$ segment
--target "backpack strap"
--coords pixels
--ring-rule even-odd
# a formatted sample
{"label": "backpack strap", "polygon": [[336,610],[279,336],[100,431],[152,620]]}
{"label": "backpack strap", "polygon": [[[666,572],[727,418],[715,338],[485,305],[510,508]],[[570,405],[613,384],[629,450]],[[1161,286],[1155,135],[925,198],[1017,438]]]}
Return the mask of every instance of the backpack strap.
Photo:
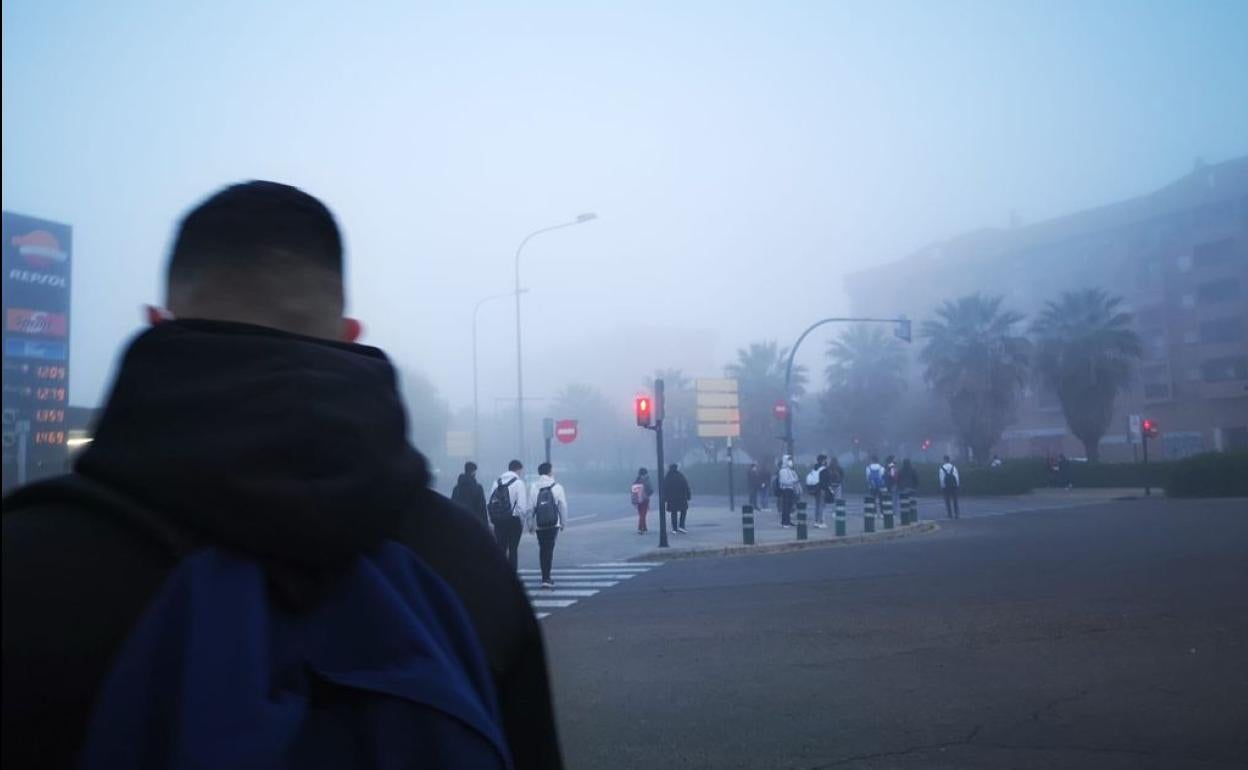
{"label": "backpack strap", "polygon": [[32,484],[19,489],[4,499],[4,514],[45,505],[63,505],[79,507],[102,513],[157,542],[177,561],[192,552],[199,546],[199,541],[191,532],[171,522],[168,517],[142,505],[123,493],[78,473],[72,473]]}

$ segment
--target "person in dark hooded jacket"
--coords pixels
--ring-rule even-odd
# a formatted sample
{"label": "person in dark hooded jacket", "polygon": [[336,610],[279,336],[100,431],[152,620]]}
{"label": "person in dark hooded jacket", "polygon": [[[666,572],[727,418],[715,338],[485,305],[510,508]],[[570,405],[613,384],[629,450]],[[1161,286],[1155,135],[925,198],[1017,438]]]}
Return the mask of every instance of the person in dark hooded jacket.
{"label": "person in dark hooded jacket", "polygon": [[677,463],[671,463],[664,478],[664,501],[671,518],[671,530],[676,533],[688,533],[685,527],[691,495],[691,490],[687,479],[684,474],[680,472]]}
{"label": "person in dark hooded jacket", "polygon": [[166,545],[167,536],[237,554],[260,566],[268,582],[267,600],[296,615],[319,608],[352,565],[383,547],[403,545],[447,586],[463,607],[454,611],[474,629],[493,690],[502,731],[516,768],[561,767],[540,629],[520,583],[487,532],[429,487],[428,464],[406,440],[406,422],[393,368],[381,350],[357,344],[359,322],[344,317],[343,246],[334,218],[320,201],[290,186],[255,181],[225,189],[189,213],[180,224],[167,272],[167,310],[148,309],[152,328],[136,336],[125,352],[91,444],[78,457],[72,475],[20,489],[3,502],[3,767],[75,768],[84,746],[93,704],[123,646],[182,559]]}
{"label": "person in dark hooded jacket", "polygon": [[452,492],[451,501],[470,513],[485,526],[489,527],[486,498],[482,485],[476,480],[477,464],[470,461],[465,463],[464,472],[459,475],[456,485]]}

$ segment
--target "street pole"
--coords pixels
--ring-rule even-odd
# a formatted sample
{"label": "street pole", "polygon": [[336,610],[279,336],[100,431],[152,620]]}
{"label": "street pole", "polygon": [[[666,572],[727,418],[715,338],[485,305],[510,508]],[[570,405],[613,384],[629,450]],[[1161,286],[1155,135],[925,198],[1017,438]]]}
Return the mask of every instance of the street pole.
{"label": "street pole", "polygon": [[[788,456],[795,457],[795,445],[793,433],[792,373],[796,353],[801,344],[810,333],[820,326],[831,323],[889,323],[898,325],[898,336],[910,343],[910,321],[904,317],[892,318],[864,318],[838,317],[820,320],[809,326],[797,339],[789,351],[785,375],[785,400],[788,407],[785,419],[785,435],[784,439]],[[905,336],[900,336],[903,329]]]}
{"label": "street pole", "polygon": [[727,444],[728,466],[728,477],[730,512],[735,512],[735,503],[733,457],[733,444],[732,437],[727,437]]}
{"label": "street pole", "polygon": [[544,453],[545,462],[548,464],[551,463],[551,454],[552,440],[554,433],[554,418],[544,418],[543,423]]}
{"label": "street pole", "polygon": [[656,379],[654,383],[655,425],[657,464],[658,468],[658,498],[660,518],[660,537],[659,548],[665,548],[669,547],[664,489],[665,473],[663,435],[663,423],[665,415],[664,380]]}
{"label": "street pole", "polygon": [[537,235],[590,221],[596,218],[595,213],[584,213],[572,221],[540,229],[529,234],[520,242],[515,254],[515,282],[514,286],[516,325],[517,411],[517,435],[518,439],[517,458],[523,461],[525,446],[522,351],[520,267],[520,258],[525,245]]}
{"label": "street pole", "polygon": [[[480,452],[478,364],[478,316],[480,308],[487,302],[497,299],[503,299],[511,296],[512,292],[506,292],[485,297],[478,301],[474,307],[472,318],[472,353],[473,375],[473,452],[479,456]],[[522,294],[528,290],[521,290]]]}
{"label": "street pole", "polygon": [[1151,496],[1151,480],[1149,476],[1148,463],[1149,459],[1148,450],[1148,438],[1147,431],[1143,431],[1141,436],[1142,452],[1145,482],[1145,496]]}

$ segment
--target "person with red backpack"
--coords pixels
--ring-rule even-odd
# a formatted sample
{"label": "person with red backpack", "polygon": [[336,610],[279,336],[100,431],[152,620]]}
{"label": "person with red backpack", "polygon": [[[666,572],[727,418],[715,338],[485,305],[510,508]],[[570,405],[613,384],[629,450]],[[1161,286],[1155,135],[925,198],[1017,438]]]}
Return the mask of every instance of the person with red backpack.
{"label": "person with red backpack", "polygon": [[638,511],[638,534],[648,533],[647,522],[650,500],[654,493],[654,488],[646,468],[642,467],[638,472],[637,476],[630,488],[630,500],[632,504]]}

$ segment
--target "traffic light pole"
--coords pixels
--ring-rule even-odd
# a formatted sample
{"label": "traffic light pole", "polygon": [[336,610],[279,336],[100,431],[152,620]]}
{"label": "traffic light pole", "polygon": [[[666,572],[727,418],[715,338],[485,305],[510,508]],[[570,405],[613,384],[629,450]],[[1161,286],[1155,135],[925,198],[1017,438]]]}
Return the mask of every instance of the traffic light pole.
{"label": "traffic light pole", "polygon": [[658,500],[660,519],[660,537],[659,548],[669,548],[667,524],[667,516],[664,493],[665,481],[664,449],[663,442],[663,417],[658,417],[655,422],[656,447],[658,470]]}
{"label": "traffic light pole", "polygon": [[910,321],[904,317],[892,318],[868,318],[839,317],[820,320],[809,326],[797,339],[789,351],[785,374],[785,390],[784,397],[788,406],[785,417],[785,434],[784,439],[788,456],[795,457],[795,445],[793,433],[792,382],[792,375],[795,356],[798,349],[806,337],[818,327],[831,323],[889,323],[897,325],[896,335],[908,343],[911,341],[911,332]]}

